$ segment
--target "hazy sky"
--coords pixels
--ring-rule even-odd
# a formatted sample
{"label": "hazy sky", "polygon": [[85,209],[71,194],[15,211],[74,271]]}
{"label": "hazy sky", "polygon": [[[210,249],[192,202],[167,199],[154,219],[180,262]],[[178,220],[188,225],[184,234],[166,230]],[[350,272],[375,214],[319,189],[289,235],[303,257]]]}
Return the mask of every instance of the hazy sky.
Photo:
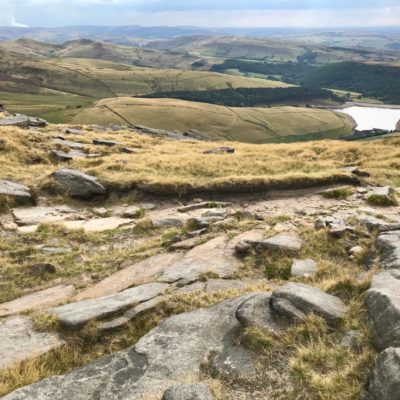
{"label": "hazy sky", "polygon": [[328,27],[400,25],[400,0],[0,0],[0,25],[16,26],[20,25],[37,26],[94,25],[145,25],[149,26],[160,25],[185,25],[211,27]]}

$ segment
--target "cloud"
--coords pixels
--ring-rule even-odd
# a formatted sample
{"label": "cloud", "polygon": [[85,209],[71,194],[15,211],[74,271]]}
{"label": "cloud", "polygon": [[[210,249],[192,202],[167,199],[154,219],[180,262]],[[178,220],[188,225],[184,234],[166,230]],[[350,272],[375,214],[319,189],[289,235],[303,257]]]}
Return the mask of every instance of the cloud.
{"label": "cloud", "polygon": [[7,26],[22,27],[26,27],[26,25],[17,22],[14,13],[14,6],[12,1],[10,0],[0,0],[0,11],[1,9],[0,18],[0,25]]}

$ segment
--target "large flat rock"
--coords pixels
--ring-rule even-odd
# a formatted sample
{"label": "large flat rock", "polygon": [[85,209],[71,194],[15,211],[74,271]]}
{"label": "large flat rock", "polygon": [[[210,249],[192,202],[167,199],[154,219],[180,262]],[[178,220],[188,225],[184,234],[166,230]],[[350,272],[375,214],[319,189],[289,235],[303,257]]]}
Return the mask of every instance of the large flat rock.
{"label": "large flat rock", "polygon": [[14,199],[18,203],[27,203],[32,202],[33,199],[31,189],[26,186],[21,184],[6,180],[0,180],[0,195],[8,196]]}
{"label": "large flat rock", "polygon": [[262,246],[267,249],[272,250],[286,252],[291,252],[295,253],[300,251],[302,247],[303,243],[300,237],[295,234],[280,234],[267,239],[262,242]]}
{"label": "large flat rock", "polygon": [[222,353],[227,346],[232,346],[233,340],[239,329],[239,324],[235,317],[236,308],[249,296],[241,296],[206,309],[201,309],[168,318],[146,335],[133,347],[125,351],[117,353],[65,375],[52,377],[18,390],[4,397],[3,400],[63,400],[67,399],[82,400],[138,400],[143,395],[153,395],[156,399],[161,397],[171,386],[187,382],[188,377],[198,381],[201,377],[201,365],[206,362],[211,354]]}
{"label": "large flat rock", "polygon": [[374,345],[380,350],[390,347],[400,347],[400,271],[396,270],[390,270],[378,274],[374,276],[371,287],[367,292],[365,299],[365,306],[367,310],[368,318],[372,333]]}
{"label": "large flat rock", "polygon": [[70,230],[78,230],[83,229],[86,233],[102,232],[116,229],[134,222],[134,220],[132,219],[117,217],[109,217],[105,218],[97,218],[89,220],[67,221],[64,222],[65,227]]}
{"label": "large flat rock", "polygon": [[328,294],[317,288],[307,285],[299,283],[288,283],[273,292],[271,300],[271,304],[272,308],[275,312],[292,320],[300,320],[310,314],[314,314],[325,319],[332,326],[338,325],[344,316],[346,308],[342,301],[338,298]]}
{"label": "large flat rock", "polygon": [[115,294],[94,299],[82,300],[51,309],[50,312],[54,313],[63,325],[73,328],[78,327],[94,319],[103,319],[107,317],[123,311],[132,306],[149,300],[158,296],[166,291],[170,285],[158,283],[152,283],[139,286]]}
{"label": "large flat rock", "polygon": [[64,344],[56,333],[40,333],[35,331],[30,317],[20,317],[14,317],[0,321],[0,369],[4,369],[10,367],[16,363],[36,357]]}
{"label": "large flat rock", "polygon": [[376,244],[381,254],[382,266],[387,269],[400,269],[400,231],[388,231],[390,232],[381,233],[377,239]]}
{"label": "large flat rock", "polygon": [[117,272],[90,288],[78,294],[75,298],[75,300],[89,299],[108,295],[119,292],[130,287],[144,284],[152,282],[158,279],[163,273],[167,269],[176,262],[182,259],[183,254],[168,253],[166,254],[160,254],[135,263]]}
{"label": "large flat rock", "polygon": [[56,206],[43,206],[33,207],[17,208],[12,210],[13,215],[16,223],[20,225],[37,225],[43,223],[52,223],[64,221],[70,219],[74,219],[79,218],[80,214],[78,210],[72,207],[65,205],[58,205]]}
{"label": "large flat rock", "polygon": [[31,310],[35,310],[42,309],[62,303],[71,297],[74,292],[74,287],[71,285],[60,285],[27,295],[6,303],[0,304],[0,317],[11,315]]}

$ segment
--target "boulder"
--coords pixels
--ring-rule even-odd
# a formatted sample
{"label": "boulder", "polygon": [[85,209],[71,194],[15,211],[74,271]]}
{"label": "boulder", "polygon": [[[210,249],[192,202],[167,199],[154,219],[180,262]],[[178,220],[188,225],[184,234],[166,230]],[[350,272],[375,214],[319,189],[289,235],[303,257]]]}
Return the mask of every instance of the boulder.
{"label": "boulder", "polygon": [[303,242],[299,236],[292,234],[279,234],[263,241],[261,244],[262,247],[269,250],[276,250],[284,252],[291,252],[295,253],[300,251],[302,247]]}
{"label": "boulder", "polygon": [[389,270],[375,275],[372,281],[371,288],[367,292],[365,298],[365,305],[367,312],[368,320],[371,328],[374,345],[380,350],[390,347],[400,347],[400,270]]}
{"label": "boulder", "polygon": [[60,285],[27,295],[21,297],[6,303],[0,304],[0,317],[11,315],[28,311],[42,309],[59,304],[69,299],[74,294],[74,287],[71,285]]}
{"label": "boulder", "polygon": [[396,206],[398,203],[395,195],[395,191],[389,186],[385,186],[387,187],[379,187],[375,188],[367,194],[367,202],[373,205],[380,206]]}
{"label": "boulder", "polygon": [[29,187],[10,181],[6,180],[0,180],[0,196],[7,196],[11,198],[18,204],[23,204],[31,202],[31,204],[34,200],[33,195]]}
{"label": "boulder", "polygon": [[317,265],[316,262],[310,259],[306,259],[304,260],[294,260],[291,269],[291,275],[294,276],[305,277],[309,277],[315,274]]}
{"label": "boulder", "polygon": [[380,353],[375,363],[369,384],[367,394],[364,400],[398,400],[400,392],[400,348],[395,348],[391,347]]}
{"label": "boulder", "polygon": [[288,318],[290,320],[299,320],[303,319],[310,314],[314,314],[326,320],[329,325],[337,326],[343,318],[346,310],[345,306],[339,298],[328,294],[317,288],[307,285],[299,283],[288,283],[273,292],[271,300],[271,304],[272,308],[276,313]]}
{"label": "boulder", "polygon": [[235,314],[237,319],[244,328],[253,327],[259,327],[263,329],[277,333],[282,329],[280,327],[274,319],[270,304],[272,293],[259,293],[254,295],[239,305],[239,306]]}
{"label": "boulder", "polygon": [[66,161],[70,161],[76,159],[87,158],[88,156],[87,154],[81,151],[77,150],[72,150],[68,153],[60,150],[53,150],[52,149],[51,154],[57,161],[62,161],[60,162]]}
{"label": "boulder", "polygon": [[382,265],[385,269],[395,269],[400,268],[400,231],[388,231],[390,232],[381,233],[378,237],[376,241],[376,247],[380,250]]}
{"label": "boulder", "polygon": [[77,328],[94,319],[103,319],[111,315],[124,311],[131,306],[142,303],[158,296],[166,291],[170,287],[166,284],[156,283],[150,283],[145,285],[139,286],[111,295],[88,300],[83,300],[50,309],[50,312],[54,313],[63,325],[70,328]]}
{"label": "boulder", "polygon": [[218,148],[211,149],[203,152],[203,154],[231,154],[235,153],[235,149],[232,147],[216,147]]}
{"label": "boulder", "polygon": [[104,186],[99,183],[96,178],[83,173],[75,169],[63,168],[53,173],[52,176],[60,183],[65,186],[71,196],[86,199],[88,199],[96,195],[104,195],[106,192]]}
{"label": "boulder", "polygon": [[203,383],[196,383],[194,384],[189,384],[177,385],[170,388],[163,394],[162,400],[213,400],[214,398],[211,393],[208,387]]}
{"label": "boulder", "polygon": [[48,125],[47,121],[43,119],[34,117],[29,117],[25,115],[21,114],[14,114],[16,115],[12,115],[5,118],[0,119],[0,127],[3,126],[14,126],[23,128],[34,127],[44,127]]}
{"label": "boulder", "polygon": [[186,382],[189,375],[192,379],[200,381],[202,372],[202,366],[208,359],[210,355],[222,353],[227,346],[231,346],[239,328],[239,324],[234,316],[236,308],[249,296],[241,296],[205,309],[200,309],[168,318],[154,329],[140,339],[136,345],[122,352],[116,353],[64,375],[54,376],[15,391],[4,397],[3,400],[59,400],[72,399],[76,400],[101,399],[125,400],[130,399],[140,399],[142,395],[156,394],[156,398],[160,398],[164,392],[173,385]]}
{"label": "boulder", "polygon": [[18,316],[0,321],[0,369],[5,369],[10,367],[19,362],[31,359],[63,345],[64,343],[56,333],[38,332],[34,330],[33,324],[30,318],[25,316]]}

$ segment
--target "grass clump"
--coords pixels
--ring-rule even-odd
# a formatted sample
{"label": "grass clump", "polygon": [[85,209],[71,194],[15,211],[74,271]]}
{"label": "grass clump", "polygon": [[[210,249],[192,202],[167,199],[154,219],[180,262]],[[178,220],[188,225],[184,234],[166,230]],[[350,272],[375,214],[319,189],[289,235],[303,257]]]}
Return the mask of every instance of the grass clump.
{"label": "grass clump", "polygon": [[346,199],[354,194],[355,194],[355,190],[353,187],[349,186],[345,186],[341,187],[327,190],[321,193],[324,198],[330,199],[334,199],[341,200]]}
{"label": "grass clump", "polygon": [[383,207],[398,206],[398,201],[396,196],[393,191],[388,196],[384,196],[377,194],[371,194],[371,195],[367,197],[367,201],[370,205]]}

